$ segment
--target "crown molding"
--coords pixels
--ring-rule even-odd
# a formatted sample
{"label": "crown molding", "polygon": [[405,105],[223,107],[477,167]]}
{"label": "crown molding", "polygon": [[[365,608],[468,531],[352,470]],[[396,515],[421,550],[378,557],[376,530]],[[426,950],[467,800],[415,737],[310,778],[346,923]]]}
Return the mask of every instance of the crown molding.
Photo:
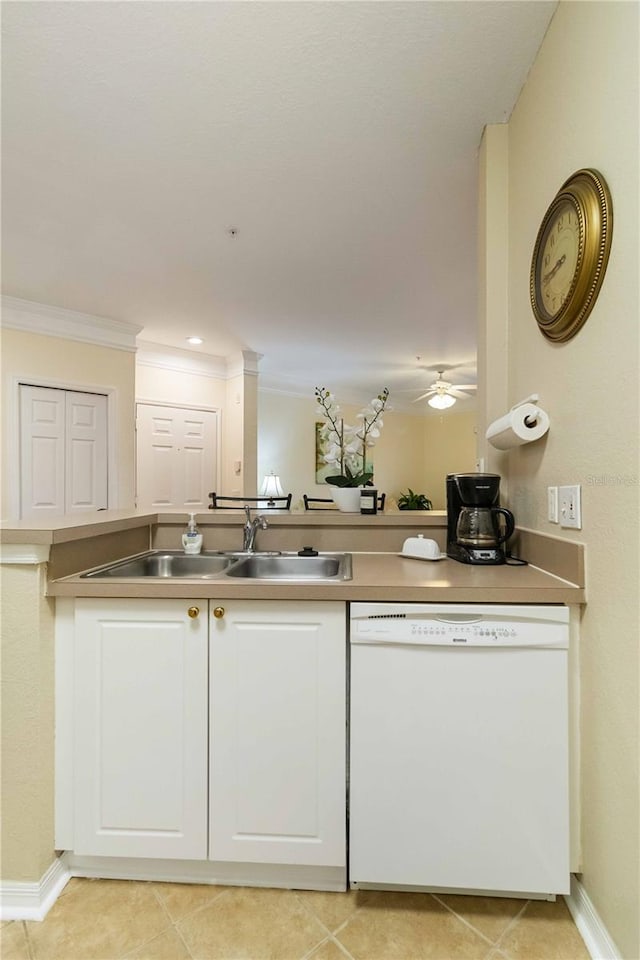
{"label": "crown molding", "polygon": [[259,371],[258,367],[263,355],[252,351],[245,350],[232,354],[227,357],[227,379],[243,375],[258,376]]}
{"label": "crown molding", "polygon": [[169,370],[175,372],[193,374],[223,380],[228,378],[226,358],[138,339],[137,343],[136,364]]}
{"label": "crown molding", "polygon": [[136,352],[136,337],[143,328],[138,325],[103,317],[94,316],[63,308],[7,296],[2,296],[1,301],[3,327],[46,336],[93,344],[131,352]]}
{"label": "crown molding", "polygon": [[262,355],[251,351],[242,351],[225,357],[197,352],[138,339],[136,363],[143,366],[149,366],[183,373],[194,374],[224,380],[228,380],[240,376],[258,376],[258,365]]}

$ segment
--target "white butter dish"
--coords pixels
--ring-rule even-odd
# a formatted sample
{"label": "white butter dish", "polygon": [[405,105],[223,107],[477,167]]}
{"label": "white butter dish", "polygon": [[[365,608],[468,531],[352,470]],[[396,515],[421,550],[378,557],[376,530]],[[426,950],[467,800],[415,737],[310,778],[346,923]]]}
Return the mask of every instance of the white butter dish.
{"label": "white butter dish", "polygon": [[397,555],[404,558],[416,559],[424,561],[430,561],[430,562],[443,560],[447,559],[447,555],[443,553],[437,556],[432,557],[402,552]]}
{"label": "white butter dish", "polygon": [[446,554],[441,553],[440,547],[435,540],[425,538],[423,534],[419,534],[415,537],[407,538],[404,542],[400,556],[417,559],[426,560],[441,560],[446,558]]}

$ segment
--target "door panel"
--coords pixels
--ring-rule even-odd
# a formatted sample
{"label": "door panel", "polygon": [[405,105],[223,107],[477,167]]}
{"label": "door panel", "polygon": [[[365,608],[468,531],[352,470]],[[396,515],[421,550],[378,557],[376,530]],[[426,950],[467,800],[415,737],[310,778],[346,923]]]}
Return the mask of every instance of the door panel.
{"label": "door panel", "polygon": [[107,396],[72,392],[66,392],[66,429],[67,463],[65,479],[65,512],[72,513],[88,510],[103,509],[107,507]]}
{"label": "door panel", "polygon": [[21,519],[34,519],[42,516],[63,514],[65,510],[65,392],[60,390],[21,385],[20,390],[20,513]]}
{"label": "door panel", "polygon": [[75,782],[76,818],[74,849],[76,853],[115,856],[206,859],[207,836],[207,617],[188,618],[186,600],[90,600],[78,600],[76,606]]}
{"label": "door panel", "polygon": [[20,515],[23,520],[49,515],[59,515],[106,508],[108,504],[107,431],[107,396],[27,385],[21,384],[20,390]]}
{"label": "door panel", "polygon": [[182,408],[139,403],[137,407],[137,505],[145,510],[157,507],[195,512],[209,508],[208,493],[216,487],[217,469],[217,412],[190,410]]}
{"label": "door panel", "polygon": [[228,601],[224,618],[210,620],[211,646],[210,779],[210,859],[223,861],[308,864],[339,866],[345,863],[345,605],[338,603]]}

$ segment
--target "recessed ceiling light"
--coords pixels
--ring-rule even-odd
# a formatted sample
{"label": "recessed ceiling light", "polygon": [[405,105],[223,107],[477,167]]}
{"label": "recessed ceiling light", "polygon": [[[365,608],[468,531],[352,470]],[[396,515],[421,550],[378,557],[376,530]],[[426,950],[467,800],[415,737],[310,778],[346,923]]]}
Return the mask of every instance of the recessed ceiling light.
{"label": "recessed ceiling light", "polygon": [[188,343],[189,343],[193,345],[199,345],[203,343],[204,342],[202,338],[196,336],[193,336],[186,338]]}

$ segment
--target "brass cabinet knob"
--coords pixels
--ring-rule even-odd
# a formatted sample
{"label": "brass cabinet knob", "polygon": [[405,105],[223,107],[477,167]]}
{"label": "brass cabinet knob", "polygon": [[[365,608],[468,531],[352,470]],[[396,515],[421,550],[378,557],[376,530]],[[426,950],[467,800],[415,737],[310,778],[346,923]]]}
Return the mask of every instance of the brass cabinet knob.
{"label": "brass cabinet knob", "polygon": [[194,619],[198,617],[200,612],[199,607],[195,606],[192,606],[188,608],[188,616],[192,619]]}
{"label": "brass cabinet knob", "polygon": [[225,612],[225,608],[221,606],[216,606],[213,611],[213,614],[216,619],[223,619]]}

